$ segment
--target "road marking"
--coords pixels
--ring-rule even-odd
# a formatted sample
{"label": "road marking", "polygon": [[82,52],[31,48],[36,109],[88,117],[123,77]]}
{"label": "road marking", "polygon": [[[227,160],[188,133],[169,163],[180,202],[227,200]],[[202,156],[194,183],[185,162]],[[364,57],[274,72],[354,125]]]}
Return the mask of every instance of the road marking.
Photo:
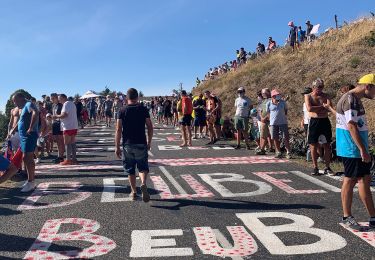
{"label": "road marking", "polygon": [[196,180],[195,178],[190,175],[181,175],[181,176],[193,190],[194,190],[195,194],[175,194],[177,195],[172,194],[170,189],[163,179],[159,176],[150,176],[151,181],[152,180],[154,187],[154,189],[159,191],[160,193],[161,199],[179,199],[184,198],[188,199],[195,198],[203,198],[212,197],[216,196],[203,185]]}
{"label": "road marking", "polygon": [[[347,244],[346,240],[338,234],[322,229],[313,227],[315,222],[311,218],[301,215],[283,212],[256,212],[254,213],[237,213],[236,215],[258,239],[272,255],[301,255],[312,254],[335,251],[344,248]],[[319,238],[318,240],[315,238],[313,243],[306,243],[295,245],[287,245],[279,238],[277,234],[284,233],[287,232],[293,232],[312,235]],[[279,218],[292,220],[292,223],[275,225],[264,225],[264,218]]]}
{"label": "road marking", "polygon": [[176,189],[181,195],[187,195],[187,193],[182,187],[163,166],[159,166],[159,168],[165,176],[169,181]]}
{"label": "road marking", "polygon": [[[24,210],[41,209],[51,208],[62,207],[74,204],[82,201],[86,199],[91,196],[92,192],[77,191],[82,186],[80,182],[73,182],[63,181],[61,182],[48,182],[40,183],[32,194],[27,198],[26,197],[25,201],[16,209],[20,211]],[[35,205],[36,203],[42,196],[67,194],[66,193],[72,194],[76,194],[76,197],[67,201],[52,203],[44,203],[41,205]],[[64,185],[64,187],[60,187],[53,190],[49,190],[49,187],[53,185]]]}
{"label": "road marking", "polygon": [[120,186],[115,184],[115,181],[124,181],[128,180],[128,178],[122,177],[120,178],[104,178],[103,180],[103,184],[104,186],[102,195],[101,200],[101,202],[105,203],[110,202],[117,202],[132,201],[132,198],[128,197],[130,196],[120,198],[116,198],[115,195],[115,190],[120,188],[124,188],[124,186]]}
{"label": "road marking", "polygon": [[[221,230],[215,229],[213,229],[213,233],[215,234],[217,240],[220,244],[221,245],[226,248],[232,248],[233,246],[220,231]],[[232,260],[243,260],[243,258],[238,256],[234,256],[233,255]]]}
{"label": "road marking", "polygon": [[271,183],[282,190],[288,193],[293,194],[309,194],[326,193],[326,191],[322,190],[298,190],[286,184],[288,182],[292,182],[291,180],[287,179],[277,179],[270,176],[271,175],[286,175],[289,173],[284,171],[282,172],[256,172],[252,173],[263,179]]}
{"label": "road marking", "polygon": [[[228,226],[227,228],[234,242],[234,246],[230,245],[223,235],[217,229],[216,233],[209,227],[199,227],[193,228],[194,233],[196,237],[197,243],[199,247],[203,254],[224,257],[230,257],[237,256],[241,258],[238,259],[242,259],[240,256],[248,256],[254,254],[258,249],[257,245],[255,241],[251,235],[247,232],[243,226]],[[227,246],[220,244],[223,246],[218,245],[218,240],[217,233],[221,234],[221,240],[227,241]],[[224,246],[225,248],[221,247]]]}
{"label": "road marking", "polygon": [[230,164],[259,164],[266,163],[264,164],[273,163],[285,163],[290,161],[282,159],[276,159],[272,157],[262,156],[249,156],[247,157],[225,157],[203,158],[191,158],[169,159],[153,159],[149,160],[149,163],[158,166],[183,166],[206,165]]}
{"label": "road marking", "polygon": [[[94,220],[79,218],[66,218],[62,219],[55,219],[47,221],[42,228],[37,238],[23,259],[64,259],[93,258],[97,256],[104,255],[116,248],[116,243],[112,240],[106,237],[95,234],[96,231],[100,228],[100,224]],[[83,249],[62,251],[47,251],[51,244],[57,242],[61,243],[63,241],[84,241],[90,243],[92,245]],[[65,233],[57,233],[63,224],[73,224],[80,225],[82,229]]]}
{"label": "road marking", "polygon": [[[345,226],[344,224],[340,223],[341,226],[353,234],[360,238],[364,241],[371,245],[371,246],[375,248],[375,232],[370,230],[370,231],[365,232],[367,231],[362,232],[355,230]],[[369,223],[367,222],[359,222],[360,225],[366,228],[368,228]]]}
{"label": "road marking", "polygon": [[150,151],[148,151],[148,155],[152,157],[154,157],[154,154]]}
{"label": "road marking", "polygon": [[41,168],[37,167],[35,173],[38,174],[50,173],[54,173],[57,171],[91,171],[88,173],[97,174],[92,172],[92,170],[116,170],[123,169],[123,165],[110,165],[106,164],[100,165],[86,165],[82,164],[84,165],[73,165],[69,166],[53,165],[47,165],[50,167],[47,167],[41,166]]}
{"label": "road marking", "polygon": [[136,230],[132,231],[131,238],[131,242],[130,257],[134,258],[143,257],[161,257],[184,256],[190,256],[194,255],[192,248],[184,248],[170,247],[178,245],[174,238],[157,239],[152,237],[160,237],[183,236],[183,229],[165,229],[163,230]]}
{"label": "road marking", "polygon": [[299,177],[309,181],[325,189],[329,190],[333,192],[340,193],[341,191],[341,189],[334,186],[326,183],[320,180],[302,172],[298,171],[289,171],[293,174]]}
{"label": "road marking", "polygon": [[[248,197],[266,194],[272,191],[272,186],[264,182],[247,179],[242,175],[233,173],[212,173],[208,174],[198,174],[202,179],[204,181],[217,191],[222,197]],[[257,186],[257,190],[248,192],[233,193],[222,184],[220,184],[224,182],[236,182],[249,183],[253,185]],[[225,177],[223,178],[212,178],[217,176],[220,177]]]}

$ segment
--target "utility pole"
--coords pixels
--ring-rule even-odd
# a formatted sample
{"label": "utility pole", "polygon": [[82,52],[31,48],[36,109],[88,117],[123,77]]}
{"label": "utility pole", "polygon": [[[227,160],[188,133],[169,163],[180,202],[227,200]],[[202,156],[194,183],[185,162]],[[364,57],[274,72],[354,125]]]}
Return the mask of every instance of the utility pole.
{"label": "utility pole", "polygon": [[335,18],[336,29],[338,29],[338,18],[336,14],[334,18]]}

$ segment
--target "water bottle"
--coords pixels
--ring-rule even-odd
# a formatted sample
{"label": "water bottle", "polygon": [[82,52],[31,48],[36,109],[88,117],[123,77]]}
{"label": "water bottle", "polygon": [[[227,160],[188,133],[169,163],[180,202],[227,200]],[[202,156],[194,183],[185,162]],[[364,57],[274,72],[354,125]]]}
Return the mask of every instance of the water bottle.
{"label": "water bottle", "polygon": [[308,162],[311,161],[311,152],[309,148],[307,151],[306,157],[306,161]]}

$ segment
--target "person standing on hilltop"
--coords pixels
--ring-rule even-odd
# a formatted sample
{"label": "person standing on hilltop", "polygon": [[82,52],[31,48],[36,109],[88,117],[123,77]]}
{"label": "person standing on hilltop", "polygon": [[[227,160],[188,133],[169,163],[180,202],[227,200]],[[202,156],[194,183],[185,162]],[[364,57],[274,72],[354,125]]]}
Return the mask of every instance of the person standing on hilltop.
{"label": "person standing on hilltop", "polygon": [[323,145],[324,153],[324,159],[326,166],[324,170],[324,174],[335,175],[335,174],[330,167],[331,157],[331,153],[332,131],[331,123],[328,117],[329,110],[328,107],[333,105],[327,94],[323,93],[324,85],[324,81],[319,78],[313,82],[312,87],[312,93],[304,96],[305,100],[306,108],[309,113],[310,119],[308,131],[308,143],[310,146],[312,160],[314,168],[313,175],[319,175],[318,160],[318,154],[319,144]]}
{"label": "person standing on hilltop", "polygon": [[363,231],[364,227],[360,226],[352,215],[351,208],[353,196],[353,189],[357,183],[360,197],[370,217],[369,222],[369,228],[375,228],[375,208],[370,188],[371,178],[371,157],[369,153],[368,128],[365,112],[361,99],[365,98],[373,100],[375,97],[375,74],[369,74],[362,77],[359,81],[357,87],[344,94],[340,99],[337,105],[336,122],[337,152],[338,156],[341,156],[344,167],[344,177],[342,185],[341,194],[343,213],[342,223],[346,226],[355,230]]}
{"label": "person standing on hilltop", "polygon": [[294,53],[296,47],[298,35],[298,31],[297,26],[295,26],[293,21],[290,21],[288,24],[288,25],[290,28],[288,39],[288,41],[292,49]]}

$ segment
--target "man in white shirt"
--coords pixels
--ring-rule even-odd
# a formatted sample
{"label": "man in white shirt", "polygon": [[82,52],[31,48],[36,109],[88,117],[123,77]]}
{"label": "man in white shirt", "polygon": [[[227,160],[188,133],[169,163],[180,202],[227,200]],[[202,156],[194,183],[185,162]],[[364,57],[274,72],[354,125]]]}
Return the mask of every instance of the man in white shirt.
{"label": "man in white shirt", "polygon": [[59,118],[61,121],[61,127],[63,132],[65,148],[66,148],[66,160],[60,163],[60,165],[72,165],[77,164],[76,154],[77,150],[76,145],[76,137],[78,130],[78,122],[76,108],[75,104],[71,101],[68,101],[66,94],[59,94],[59,101],[63,106],[62,110],[60,115],[53,116],[54,119]]}
{"label": "man in white shirt", "polygon": [[245,95],[245,89],[241,86],[237,91],[238,96],[235,101],[235,107],[236,111],[235,116],[235,128],[237,131],[237,145],[234,149],[241,149],[241,144],[240,146],[242,136],[243,136],[246,144],[246,148],[250,151],[250,145],[248,141],[249,119],[250,110],[252,109],[252,105],[251,100],[247,97]]}

